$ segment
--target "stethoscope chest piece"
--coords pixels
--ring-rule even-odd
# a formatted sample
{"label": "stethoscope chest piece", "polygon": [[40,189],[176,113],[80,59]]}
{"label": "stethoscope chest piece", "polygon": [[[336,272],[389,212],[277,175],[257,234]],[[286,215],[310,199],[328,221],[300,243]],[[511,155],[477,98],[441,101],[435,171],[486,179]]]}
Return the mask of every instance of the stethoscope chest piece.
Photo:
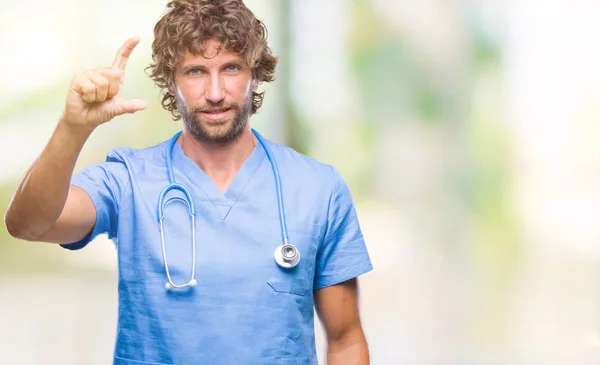
{"label": "stethoscope chest piece", "polygon": [[285,244],[277,247],[274,254],[275,260],[280,267],[288,269],[295,267],[299,263],[300,259],[300,253],[294,245],[289,244]]}

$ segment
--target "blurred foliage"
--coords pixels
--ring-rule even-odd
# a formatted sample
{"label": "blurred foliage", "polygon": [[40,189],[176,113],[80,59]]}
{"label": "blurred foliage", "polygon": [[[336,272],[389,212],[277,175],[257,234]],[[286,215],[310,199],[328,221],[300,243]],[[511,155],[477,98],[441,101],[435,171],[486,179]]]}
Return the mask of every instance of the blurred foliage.
{"label": "blurred foliage", "polygon": [[[515,180],[511,173],[511,146],[504,111],[505,103],[502,92],[502,44],[492,36],[476,12],[467,11],[466,34],[469,53],[465,57],[465,90],[446,90],[432,77],[426,63],[402,38],[402,34],[394,33],[375,11],[368,0],[352,0],[354,18],[351,39],[353,70],[358,82],[364,112],[358,133],[367,141],[365,153],[369,153],[377,142],[376,131],[385,131],[389,125],[401,123],[421,123],[423,128],[439,128],[454,146],[448,146],[449,153],[454,153],[460,161],[453,167],[452,175],[460,176],[457,189],[447,191],[466,205],[467,234],[470,238],[467,250],[470,274],[475,280],[477,297],[474,302],[476,339],[496,341],[503,338],[508,314],[509,291],[513,288],[518,261],[522,253],[511,197],[511,181]],[[371,182],[370,166],[364,166],[363,179],[358,185],[365,189]],[[451,250],[460,250],[461,241],[455,241]],[[455,105],[448,105],[448,93],[454,93],[450,98]]]}
{"label": "blurred foliage", "polygon": [[0,123],[6,122],[13,119],[24,111],[43,110],[55,105],[64,101],[66,97],[66,92],[65,83],[61,82],[53,85],[49,85],[33,92],[23,95],[23,97],[15,102],[5,104],[0,107]]}
{"label": "blurred foliage", "polygon": [[368,0],[353,0],[355,14],[353,30],[351,36],[352,61],[354,66],[354,75],[358,80],[365,107],[365,114],[370,118],[365,122],[374,127],[388,123],[397,123],[403,121],[399,116],[411,113],[419,116],[418,120],[426,123],[443,121],[444,94],[435,80],[431,78],[431,72],[411,48],[406,46],[400,35],[388,28],[388,23],[382,21]]}
{"label": "blurred foliage", "polygon": [[502,45],[481,27],[478,22],[473,21],[469,32],[471,48],[471,79],[469,99],[470,103],[466,132],[467,149],[470,162],[465,196],[469,207],[469,216],[472,245],[469,250],[477,296],[473,302],[475,339],[488,343],[505,341],[510,305],[511,291],[514,287],[519,261],[523,253],[511,195],[513,176],[510,136],[507,128],[505,111],[506,101],[502,92]]}

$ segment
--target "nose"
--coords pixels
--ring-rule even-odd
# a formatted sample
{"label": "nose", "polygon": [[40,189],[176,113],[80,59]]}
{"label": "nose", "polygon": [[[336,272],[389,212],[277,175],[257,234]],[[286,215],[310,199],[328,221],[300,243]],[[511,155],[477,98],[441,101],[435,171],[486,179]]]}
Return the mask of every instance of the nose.
{"label": "nose", "polygon": [[216,74],[216,75],[212,74],[209,78],[205,93],[205,98],[209,101],[213,103],[218,103],[225,98],[225,93],[223,80],[221,79],[221,75]]}

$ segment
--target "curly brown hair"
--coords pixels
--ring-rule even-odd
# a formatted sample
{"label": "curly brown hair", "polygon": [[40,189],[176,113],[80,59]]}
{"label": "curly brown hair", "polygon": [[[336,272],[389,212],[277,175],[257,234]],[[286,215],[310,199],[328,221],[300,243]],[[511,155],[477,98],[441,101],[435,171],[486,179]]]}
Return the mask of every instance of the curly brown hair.
{"label": "curly brown hair", "polygon": [[[174,120],[179,120],[181,116],[177,109],[175,97],[167,91],[175,88],[175,70],[184,57],[186,50],[194,54],[203,54],[205,41],[215,38],[219,41],[223,48],[240,54],[251,68],[253,80],[260,82],[270,82],[274,80],[274,73],[278,60],[272,54],[267,44],[267,30],[264,24],[243,4],[242,0],[172,0],[167,5],[167,11],[154,27],[155,38],[152,45],[152,55],[153,63],[146,68],[150,70],[150,77],[163,93],[162,106],[171,113]],[[264,93],[253,92],[251,113],[255,114],[262,105]]]}

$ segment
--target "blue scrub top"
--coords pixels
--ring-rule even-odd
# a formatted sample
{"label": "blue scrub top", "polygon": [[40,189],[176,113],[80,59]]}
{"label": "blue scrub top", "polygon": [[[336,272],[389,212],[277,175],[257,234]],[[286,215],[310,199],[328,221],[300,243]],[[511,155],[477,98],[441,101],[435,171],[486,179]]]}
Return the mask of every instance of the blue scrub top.
{"label": "blue scrub top", "polygon": [[[114,241],[118,254],[118,322],[114,356],[114,365],[173,364],[265,365],[271,364],[317,365],[314,332],[313,290],[337,284],[373,270],[348,186],[333,167],[322,164],[287,147],[266,141],[279,167],[290,242],[297,247],[301,255],[300,263],[293,269],[282,269],[274,261],[274,250],[282,244],[275,183],[272,170],[263,147],[258,143],[224,195],[196,164],[186,156],[178,143],[173,146],[173,166],[175,181],[189,188],[196,205],[196,278],[199,284],[192,288],[167,290],[157,218],[157,199],[168,182],[165,158],[168,141],[140,150],[125,148],[111,150],[105,163],[89,166],[72,177],[72,183],[84,189],[96,205],[97,219],[93,232],[83,240],[61,246],[73,250],[81,249],[99,234],[106,234]],[[165,207],[165,241],[168,263],[173,281],[177,284],[186,283],[190,277],[192,258],[190,218],[185,204],[175,199]],[[180,191],[171,191],[167,196],[180,196]]]}

